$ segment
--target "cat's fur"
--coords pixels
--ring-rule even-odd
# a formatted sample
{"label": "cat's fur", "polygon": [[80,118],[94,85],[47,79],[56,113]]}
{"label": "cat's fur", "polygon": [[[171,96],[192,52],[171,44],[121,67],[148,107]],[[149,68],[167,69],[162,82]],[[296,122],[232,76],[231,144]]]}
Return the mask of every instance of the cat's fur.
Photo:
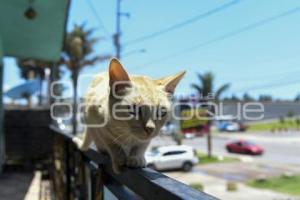
{"label": "cat's fur", "polygon": [[[171,98],[176,86],[186,72],[182,72],[175,75],[156,80],[150,78],[145,76],[129,76],[125,70],[117,59],[112,59],[110,63],[108,72],[98,75],[93,81],[85,97],[85,119],[87,124],[93,126],[87,126],[82,140],[77,137],[73,139],[81,150],[87,150],[93,141],[99,151],[107,152],[111,158],[114,172],[119,173],[123,166],[136,167],[145,167],[144,153],[151,139],[156,136],[168,117],[171,107]],[[117,115],[123,117],[132,117],[132,119],[124,120],[114,119],[112,111],[115,104],[119,104],[119,108],[124,110]],[[95,127],[94,125],[98,124],[106,122],[104,126]],[[114,87],[115,82],[119,84]],[[162,111],[157,109],[162,107]],[[112,94],[117,94],[117,97]]]}

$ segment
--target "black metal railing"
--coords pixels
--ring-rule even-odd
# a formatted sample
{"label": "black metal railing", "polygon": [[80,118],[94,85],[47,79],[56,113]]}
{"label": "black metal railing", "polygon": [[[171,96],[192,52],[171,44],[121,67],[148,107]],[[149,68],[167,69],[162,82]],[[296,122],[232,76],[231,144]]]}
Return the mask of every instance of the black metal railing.
{"label": "black metal railing", "polygon": [[53,165],[51,175],[55,199],[60,200],[73,200],[77,199],[81,200],[124,199],[136,199],[163,200],[184,199],[211,200],[216,198],[207,194],[194,189],[184,184],[179,182],[149,168],[137,169],[125,168],[121,174],[117,175],[113,173],[110,161],[109,156],[98,152],[92,148],[85,152],[78,150],[72,140],[72,135],[64,132],[53,126],[51,128],[54,134],[53,159]]}

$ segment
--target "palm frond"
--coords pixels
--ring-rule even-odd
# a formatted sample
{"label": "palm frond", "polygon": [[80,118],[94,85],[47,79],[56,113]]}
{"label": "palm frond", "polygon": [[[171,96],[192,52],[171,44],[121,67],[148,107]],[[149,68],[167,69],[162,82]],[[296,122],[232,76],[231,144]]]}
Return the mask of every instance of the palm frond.
{"label": "palm frond", "polygon": [[223,94],[221,93],[223,93],[227,90],[229,89],[230,85],[229,83],[223,85],[216,91],[215,96],[216,100],[219,100],[221,95]]}
{"label": "palm frond", "polygon": [[87,60],[83,60],[81,64],[83,66],[90,65],[94,65],[95,63],[104,61],[112,57],[110,56],[112,55],[104,55],[102,56],[95,56],[91,58],[90,58]]}
{"label": "palm frond", "polygon": [[191,87],[195,89],[199,94],[202,94],[203,89],[198,85],[196,84],[191,84]]}

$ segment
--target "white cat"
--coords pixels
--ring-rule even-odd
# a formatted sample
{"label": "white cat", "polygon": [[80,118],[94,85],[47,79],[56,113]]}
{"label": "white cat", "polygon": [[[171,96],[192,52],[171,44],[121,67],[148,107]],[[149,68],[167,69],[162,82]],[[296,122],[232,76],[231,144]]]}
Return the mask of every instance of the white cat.
{"label": "white cat", "polygon": [[107,152],[111,157],[113,169],[115,173],[120,173],[123,166],[134,167],[145,167],[144,153],[151,139],[156,136],[167,119],[171,109],[171,97],[174,92],[175,88],[185,73],[184,71],[175,75],[156,80],[143,76],[129,76],[118,60],[114,58],[110,61],[109,71],[101,74],[94,79],[85,97],[85,119],[87,126],[82,140],[75,136],[73,140],[82,151],[87,150],[93,141],[100,152]]}

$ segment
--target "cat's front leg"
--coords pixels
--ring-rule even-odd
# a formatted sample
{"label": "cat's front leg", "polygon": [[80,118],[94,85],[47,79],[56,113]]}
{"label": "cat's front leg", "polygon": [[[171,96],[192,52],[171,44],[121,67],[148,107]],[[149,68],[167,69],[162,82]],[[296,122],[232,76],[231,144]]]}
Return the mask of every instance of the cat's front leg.
{"label": "cat's front leg", "polygon": [[74,136],[72,139],[72,140],[81,151],[87,151],[89,147],[92,142],[92,138],[91,131],[88,129],[86,129],[82,136],[82,138],[78,136]]}
{"label": "cat's front leg", "polygon": [[121,173],[123,167],[125,166],[126,162],[126,155],[124,151],[121,146],[115,145],[110,144],[109,146],[108,144],[108,152],[111,158],[113,171],[118,174]]}
{"label": "cat's front leg", "polygon": [[144,155],[145,152],[149,144],[150,143],[145,143],[134,146],[131,150],[129,156],[127,158],[126,162],[126,166],[131,167],[137,167],[135,168],[145,167],[146,165],[146,161]]}

